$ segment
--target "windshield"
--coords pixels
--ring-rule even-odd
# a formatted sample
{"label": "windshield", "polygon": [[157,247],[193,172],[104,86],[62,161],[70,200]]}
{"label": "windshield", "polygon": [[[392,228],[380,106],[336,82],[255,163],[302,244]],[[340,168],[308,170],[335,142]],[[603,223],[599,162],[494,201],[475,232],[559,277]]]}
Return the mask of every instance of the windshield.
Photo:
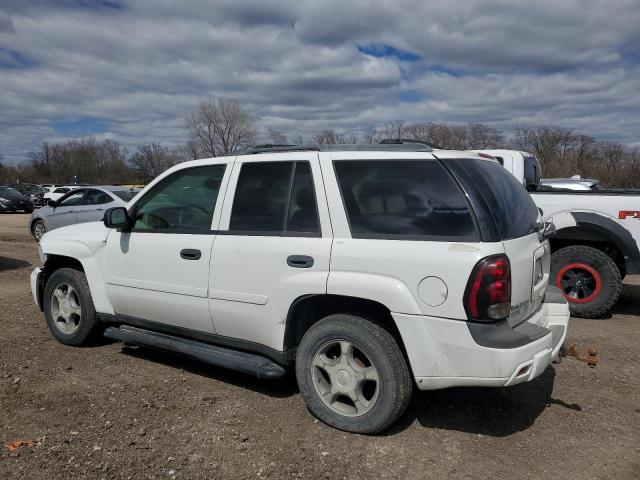
{"label": "windshield", "polygon": [[0,195],[10,195],[14,196],[16,195],[20,195],[20,192],[10,187],[0,187]]}
{"label": "windshield", "polygon": [[118,191],[114,191],[110,192],[112,193],[124,201],[127,202],[133,198],[138,192],[139,191],[124,190],[120,190]]}

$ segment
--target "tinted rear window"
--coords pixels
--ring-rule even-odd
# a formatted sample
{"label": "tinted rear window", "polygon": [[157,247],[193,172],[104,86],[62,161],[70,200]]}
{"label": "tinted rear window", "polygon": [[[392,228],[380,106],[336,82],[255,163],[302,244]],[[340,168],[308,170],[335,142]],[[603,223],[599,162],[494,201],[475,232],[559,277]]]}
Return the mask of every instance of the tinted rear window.
{"label": "tinted rear window", "polygon": [[358,160],[333,162],[353,237],[358,238],[422,239],[455,240],[478,240],[472,215],[460,189],[451,176],[437,160]]}
{"label": "tinted rear window", "polygon": [[485,201],[489,216],[494,218],[502,240],[517,238],[524,236],[532,232],[537,222],[538,210],[530,195],[516,179],[516,178],[499,164],[495,162],[477,159],[448,159],[444,162],[453,168],[458,178],[464,181],[470,195],[479,196]]}

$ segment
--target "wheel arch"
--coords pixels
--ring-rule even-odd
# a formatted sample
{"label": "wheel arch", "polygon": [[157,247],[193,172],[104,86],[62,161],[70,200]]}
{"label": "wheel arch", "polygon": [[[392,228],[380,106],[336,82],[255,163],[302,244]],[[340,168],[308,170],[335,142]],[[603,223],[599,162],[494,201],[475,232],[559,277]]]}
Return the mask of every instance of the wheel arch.
{"label": "wheel arch", "polygon": [[404,342],[388,307],[377,301],[365,298],[333,294],[314,294],[301,296],[294,300],[290,306],[286,319],[284,338],[284,352],[295,352],[302,338],[312,325],[329,315],[340,313],[360,316],[376,323],[386,329],[394,338],[405,355]]}
{"label": "wheel arch", "polygon": [[607,254],[616,264],[622,276],[628,273],[640,273],[640,252],[637,243],[630,232],[616,221],[605,216],[589,212],[570,212],[574,222],[558,229],[554,237],[550,239],[552,253],[566,246],[581,244],[595,248]]}
{"label": "wheel arch", "polygon": [[106,294],[106,285],[100,269],[93,257],[88,255],[82,255],[84,253],[91,253],[86,246],[87,252],[74,252],[81,255],[70,255],[59,253],[52,254],[47,252],[43,268],[39,280],[38,296],[39,304],[43,304],[42,297],[47,280],[53,272],[61,268],[72,268],[83,272],[86,276],[96,311],[107,314],[113,314],[114,312]]}

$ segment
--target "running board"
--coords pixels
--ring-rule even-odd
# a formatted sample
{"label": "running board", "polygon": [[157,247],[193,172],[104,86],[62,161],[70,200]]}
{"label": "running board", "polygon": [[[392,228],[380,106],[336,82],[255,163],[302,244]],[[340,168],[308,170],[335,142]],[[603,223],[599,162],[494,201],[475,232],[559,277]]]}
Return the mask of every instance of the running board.
{"label": "running board", "polygon": [[253,375],[263,379],[273,379],[283,377],[286,372],[282,366],[263,356],[222,347],[216,346],[210,344],[126,325],[118,327],[108,327],[104,332],[105,337],[125,342],[130,344],[147,347],[163,351],[174,352],[193,359],[215,366],[226,368]]}

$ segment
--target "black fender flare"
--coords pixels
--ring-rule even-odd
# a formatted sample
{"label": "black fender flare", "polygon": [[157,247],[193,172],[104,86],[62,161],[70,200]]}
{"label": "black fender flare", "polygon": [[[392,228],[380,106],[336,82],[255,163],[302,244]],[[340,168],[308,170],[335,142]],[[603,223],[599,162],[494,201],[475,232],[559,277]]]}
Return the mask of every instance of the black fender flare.
{"label": "black fender flare", "polygon": [[[630,231],[614,220],[606,216],[595,213],[587,212],[570,212],[576,223],[576,227],[595,231],[607,238],[617,246],[624,258],[626,272],[630,274],[640,273],[640,250],[636,241]],[[562,229],[557,232],[562,232]]]}

